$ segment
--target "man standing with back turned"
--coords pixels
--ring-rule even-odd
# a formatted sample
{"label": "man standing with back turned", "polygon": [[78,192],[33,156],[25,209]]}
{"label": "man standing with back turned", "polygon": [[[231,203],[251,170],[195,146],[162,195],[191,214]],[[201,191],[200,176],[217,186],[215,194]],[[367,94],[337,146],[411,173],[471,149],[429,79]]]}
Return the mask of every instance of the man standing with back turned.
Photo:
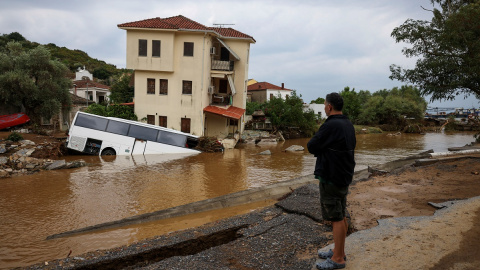
{"label": "man standing with back turned", "polygon": [[331,93],[326,96],[325,105],[325,112],[328,117],[324,124],[323,123],[317,132],[307,144],[308,150],[317,157],[314,174],[315,178],[319,180],[320,198],[323,219],[332,222],[334,245],[334,249],[326,252],[318,252],[319,257],[327,260],[316,264],[317,269],[338,269],[345,268],[346,260],[344,247],[348,227],[346,216],[346,198],[349,186],[352,182],[355,164],[354,155],[354,151],[356,144],[356,140],[354,127],[347,117],[342,114],[343,100],[341,96],[337,93]]}

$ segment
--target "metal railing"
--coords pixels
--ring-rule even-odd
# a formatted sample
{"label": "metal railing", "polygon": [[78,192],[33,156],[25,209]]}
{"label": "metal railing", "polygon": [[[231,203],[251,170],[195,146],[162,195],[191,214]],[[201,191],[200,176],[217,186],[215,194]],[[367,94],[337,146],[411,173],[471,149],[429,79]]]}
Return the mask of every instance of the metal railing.
{"label": "metal railing", "polygon": [[212,60],[212,70],[232,71],[234,70],[234,61],[226,61],[216,60]]}

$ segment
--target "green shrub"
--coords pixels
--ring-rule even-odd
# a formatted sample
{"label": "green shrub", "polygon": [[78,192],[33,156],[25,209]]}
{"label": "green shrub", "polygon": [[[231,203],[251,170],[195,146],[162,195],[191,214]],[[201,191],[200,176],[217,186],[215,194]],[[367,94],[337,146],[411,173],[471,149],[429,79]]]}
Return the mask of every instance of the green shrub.
{"label": "green shrub", "polygon": [[17,141],[23,140],[23,139],[22,135],[16,132],[12,132],[7,138],[9,140],[15,142],[19,142]]}

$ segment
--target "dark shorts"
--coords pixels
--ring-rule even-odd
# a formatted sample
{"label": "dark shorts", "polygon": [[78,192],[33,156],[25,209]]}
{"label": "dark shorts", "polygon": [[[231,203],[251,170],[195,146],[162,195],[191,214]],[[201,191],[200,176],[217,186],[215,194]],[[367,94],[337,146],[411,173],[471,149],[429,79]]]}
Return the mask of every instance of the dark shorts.
{"label": "dark shorts", "polygon": [[348,186],[344,187],[339,187],[333,184],[329,183],[325,183],[325,181],[320,181],[319,185],[320,193],[320,199],[322,214],[323,219],[327,221],[342,221],[346,216],[346,199],[348,192]]}

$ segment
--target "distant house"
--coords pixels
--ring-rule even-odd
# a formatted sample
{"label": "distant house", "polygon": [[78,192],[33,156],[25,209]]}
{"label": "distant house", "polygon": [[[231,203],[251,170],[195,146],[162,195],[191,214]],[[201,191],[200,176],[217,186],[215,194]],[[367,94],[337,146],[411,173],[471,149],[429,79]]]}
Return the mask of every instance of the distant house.
{"label": "distant house", "polygon": [[93,75],[87,70],[83,67],[78,69],[75,74],[75,78],[72,83],[73,87],[69,90],[72,94],[77,96],[83,98],[87,99],[90,103],[101,103],[109,100],[110,93],[110,87],[94,81]]}
{"label": "distant house", "polygon": [[308,110],[309,109],[314,111],[315,115],[317,115],[318,119],[326,119],[327,117],[325,114],[325,105],[323,104],[317,104],[313,103],[311,104],[304,104],[304,111]]}
{"label": "distant house", "polygon": [[244,129],[250,44],[255,43],[253,37],[231,28],[217,27],[208,27],[183,16],[179,15],[167,18],[155,18],[119,24],[118,28],[126,30],[127,57],[127,69],[134,69],[135,97],[135,112],[139,119],[146,119],[148,123],[178,130],[200,136],[215,136],[220,139],[224,138],[233,133],[242,133]]}
{"label": "distant house", "polygon": [[73,81],[73,88],[69,92],[75,95],[87,99],[91,103],[100,103],[108,101],[111,93],[110,91],[110,87],[97,82],[91,80],[85,77],[81,80],[77,80]]}
{"label": "distant house", "polygon": [[269,101],[271,98],[279,96],[284,99],[288,98],[293,90],[285,88],[283,83],[279,86],[266,82],[258,82],[252,84],[248,86],[248,93],[249,101],[254,102],[263,103]]}

